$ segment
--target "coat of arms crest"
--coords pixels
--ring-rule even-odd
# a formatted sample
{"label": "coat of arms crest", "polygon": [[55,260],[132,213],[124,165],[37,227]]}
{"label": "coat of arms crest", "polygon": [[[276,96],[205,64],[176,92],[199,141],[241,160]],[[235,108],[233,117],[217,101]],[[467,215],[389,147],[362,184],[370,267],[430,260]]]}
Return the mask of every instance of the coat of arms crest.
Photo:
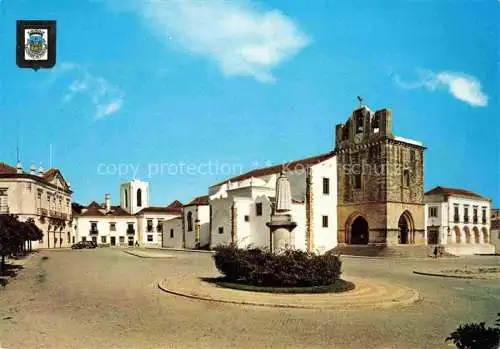
{"label": "coat of arms crest", "polygon": [[35,59],[33,60],[43,59],[46,57],[47,49],[46,32],[42,29],[35,29],[31,30],[26,30],[26,36],[25,51],[28,59]]}
{"label": "coat of arms crest", "polygon": [[31,68],[36,71],[41,68],[52,68],[56,62],[56,21],[50,20],[18,20],[16,23],[16,62],[18,67],[23,68]]}

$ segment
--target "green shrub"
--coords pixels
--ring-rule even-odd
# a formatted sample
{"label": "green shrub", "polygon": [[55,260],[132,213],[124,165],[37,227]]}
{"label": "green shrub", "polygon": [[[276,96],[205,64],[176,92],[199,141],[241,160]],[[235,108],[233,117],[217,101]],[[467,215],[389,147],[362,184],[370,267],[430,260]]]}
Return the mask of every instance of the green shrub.
{"label": "green shrub", "polygon": [[339,257],[330,252],[323,255],[297,250],[287,250],[280,254],[275,254],[270,251],[257,248],[241,249],[234,244],[227,246],[219,246],[215,248],[214,262],[218,270],[225,276],[228,281],[244,281],[251,285],[279,287],[305,287],[329,285],[334,284],[339,279],[341,272],[341,261]]}
{"label": "green shrub", "polygon": [[486,327],[484,322],[461,325],[453,332],[449,336],[445,341],[452,341],[458,349],[496,349],[500,348],[500,313],[497,313],[498,318],[495,327]]}

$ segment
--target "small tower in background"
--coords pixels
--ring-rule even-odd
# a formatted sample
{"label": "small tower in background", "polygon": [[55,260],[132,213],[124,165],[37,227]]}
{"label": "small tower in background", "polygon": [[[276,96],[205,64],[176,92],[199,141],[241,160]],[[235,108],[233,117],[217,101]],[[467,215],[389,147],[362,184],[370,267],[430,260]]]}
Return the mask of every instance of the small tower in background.
{"label": "small tower in background", "polygon": [[129,213],[134,214],[138,212],[144,208],[149,207],[149,183],[135,179],[134,180],[126,183],[121,184],[120,189],[120,206]]}

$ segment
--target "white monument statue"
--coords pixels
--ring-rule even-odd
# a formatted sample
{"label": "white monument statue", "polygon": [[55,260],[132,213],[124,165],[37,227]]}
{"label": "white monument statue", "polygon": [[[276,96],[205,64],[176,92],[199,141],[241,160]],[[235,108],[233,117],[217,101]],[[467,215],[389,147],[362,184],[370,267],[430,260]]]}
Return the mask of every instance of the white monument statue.
{"label": "white monument statue", "polygon": [[287,213],[292,210],[292,204],[290,184],[287,177],[283,171],[282,171],[276,182],[275,202],[274,211],[271,217],[271,221],[266,224],[270,229],[270,249],[274,252],[279,252],[288,248],[294,248],[294,242],[295,240],[293,230],[297,225],[291,218],[291,214]]}
{"label": "white monument statue", "polygon": [[280,175],[277,179],[276,186],[276,214],[287,212],[291,210],[291,204],[292,202],[291,197],[291,193],[290,184],[287,177],[283,171],[282,171]]}

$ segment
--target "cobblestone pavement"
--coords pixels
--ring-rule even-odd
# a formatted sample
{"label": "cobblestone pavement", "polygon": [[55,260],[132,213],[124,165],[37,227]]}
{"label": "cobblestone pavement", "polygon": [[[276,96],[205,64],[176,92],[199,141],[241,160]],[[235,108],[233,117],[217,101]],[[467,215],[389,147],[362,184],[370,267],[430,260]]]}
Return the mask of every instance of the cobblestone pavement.
{"label": "cobblestone pavement", "polygon": [[348,258],[343,259],[345,279],[360,277],[384,283],[394,282],[418,290],[423,300],[407,307],[372,310],[343,311],[271,308],[201,301],[167,294],[157,288],[158,281],[171,277],[207,275],[215,272],[210,254],[187,253],[171,251],[165,252],[177,258],[141,258],[127,254],[120,249],[104,249],[65,251],[43,251],[25,263],[25,269],[0,292],[0,348],[260,348],[306,348],[373,349],[450,348],[443,340],[459,323],[467,321],[493,321],[500,310],[500,283],[496,280],[470,280],[417,275],[412,273],[413,269],[440,270],[446,268],[478,265],[499,266],[499,257],[472,257],[449,260],[418,261]]}

